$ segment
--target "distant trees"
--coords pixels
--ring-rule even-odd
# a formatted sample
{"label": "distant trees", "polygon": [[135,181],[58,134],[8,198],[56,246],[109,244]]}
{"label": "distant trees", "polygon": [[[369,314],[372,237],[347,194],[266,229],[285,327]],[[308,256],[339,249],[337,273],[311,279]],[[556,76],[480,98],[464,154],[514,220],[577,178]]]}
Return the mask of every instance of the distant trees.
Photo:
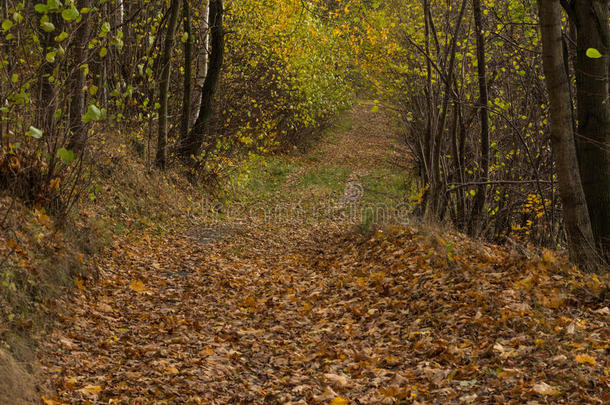
{"label": "distant trees", "polygon": [[[347,52],[339,46],[345,41],[311,9],[312,1],[296,2],[248,0],[230,2],[231,12],[226,14],[223,0],[46,0],[42,1],[4,0],[0,4],[0,186],[17,190],[30,203],[52,208],[57,212],[68,209],[80,195],[97,188],[91,181],[98,153],[114,145],[110,154],[134,153],[146,159],[148,170],[153,166],[164,171],[176,158],[188,164],[197,178],[209,179],[225,175],[237,160],[264,153],[277,146],[279,141],[311,130],[349,103],[351,96],[342,68]],[[230,26],[231,37],[226,35],[225,25]]]}
{"label": "distant trees", "polygon": [[[429,0],[406,2],[389,0],[380,7],[372,3],[365,20],[374,28],[352,25],[349,34],[360,38],[358,61],[377,94],[398,108],[398,116],[405,126],[405,139],[411,150],[420,175],[422,203],[417,207],[434,221],[449,221],[457,228],[471,235],[499,241],[509,239],[553,247],[568,246],[574,261],[587,267],[608,259],[609,246],[610,186],[609,87],[608,82],[610,43],[607,0],[540,0],[540,15],[536,3],[514,1],[500,2]],[[562,7],[568,12],[570,35],[561,30]],[[350,16],[355,19],[363,10],[352,3]],[[540,35],[538,16],[546,22]],[[541,39],[545,42],[541,59]],[[574,99],[577,111],[571,112]]]}

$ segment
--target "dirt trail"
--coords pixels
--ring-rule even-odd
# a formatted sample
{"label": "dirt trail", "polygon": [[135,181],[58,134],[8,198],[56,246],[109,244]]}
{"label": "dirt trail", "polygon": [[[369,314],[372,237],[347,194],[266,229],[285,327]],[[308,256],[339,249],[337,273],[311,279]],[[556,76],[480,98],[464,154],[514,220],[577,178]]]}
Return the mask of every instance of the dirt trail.
{"label": "dirt trail", "polygon": [[320,152],[322,158],[321,163],[349,167],[360,175],[376,170],[384,166],[388,167],[399,163],[405,166],[408,154],[405,147],[399,141],[399,132],[392,118],[384,110],[372,111],[376,104],[368,102],[364,102],[355,106],[344,118],[343,122],[339,124],[339,130],[342,123],[344,130],[335,131],[333,136],[321,139],[316,149]]}
{"label": "dirt trail", "polygon": [[[587,304],[567,303],[571,296],[567,286],[582,281],[546,257],[538,263],[528,262],[505,249],[469,242],[459,235],[427,236],[410,228],[392,228],[365,240],[337,222],[283,226],[250,221],[207,239],[192,231],[160,238],[144,234],[116,242],[112,256],[101,259],[100,281],[87,283],[65,304],[69,313],[46,343],[39,360],[57,394],[45,396],[48,404],[114,403],[127,404],[201,404],[255,403],[264,404],[523,403],[523,399],[552,399],[567,403],[585,403],[603,394],[603,344],[608,335],[601,304],[592,298]],[[335,137],[322,151],[334,161],[364,170],[372,170],[392,143],[387,137],[357,138],[368,131],[349,130]],[[550,334],[554,327],[577,324],[573,342],[563,342]],[[355,129],[360,124],[377,126],[368,108],[354,111]],[[574,363],[571,343],[577,343],[592,360]],[[533,288],[542,295],[561,290],[563,302],[546,302],[532,292]],[[533,271],[540,275],[536,280],[528,279]],[[350,154],[350,145],[362,155]],[[580,327],[589,337],[580,336]]]}

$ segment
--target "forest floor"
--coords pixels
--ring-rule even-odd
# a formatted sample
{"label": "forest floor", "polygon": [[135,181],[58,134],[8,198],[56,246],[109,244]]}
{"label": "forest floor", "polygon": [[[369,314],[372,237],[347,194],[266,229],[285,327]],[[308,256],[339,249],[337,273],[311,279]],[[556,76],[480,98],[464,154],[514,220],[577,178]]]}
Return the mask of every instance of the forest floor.
{"label": "forest floor", "polygon": [[[242,178],[229,202],[163,234],[144,231],[117,237],[109,254],[98,257],[99,280],[78,281],[78,290],[65,300],[61,322],[44,343],[38,359],[47,382],[45,404],[101,403],[146,404],[254,403],[267,404],[520,403],[608,403],[610,399],[610,315],[607,284],[595,276],[587,276],[564,264],[562,257],[547,251],[528,259],[512,250],[475,241],[453,232],[405,224],[404,215],[385,215],[403,206],[402,196],[414,191],[397,133],[383,112],[372,112],[370,105],[359,105],[308,151],[252,163],[250,174]],[[374,207],[385,211],[367,211],[360,208]]]}

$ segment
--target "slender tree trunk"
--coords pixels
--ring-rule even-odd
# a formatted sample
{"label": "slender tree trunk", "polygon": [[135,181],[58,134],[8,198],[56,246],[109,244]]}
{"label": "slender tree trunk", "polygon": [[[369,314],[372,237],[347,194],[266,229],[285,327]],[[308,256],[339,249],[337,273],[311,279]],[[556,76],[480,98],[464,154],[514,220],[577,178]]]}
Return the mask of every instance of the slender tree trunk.
{"label": "slender tree trunk", "polygon": [[181,125],[181,134],[185,134],[188,133],[190,127],[192,94],[192,57],[193,39],[191,27],[191,22],[189,0],[183,0],[183,19],[185,34],[189,36],[184,44],[184,84],[182,112]]}
{"label": "slender tree trunk", "polygon": [[198,118],[201,104],[201,95],[208,69],[208,61],[210,29],[209,22],[209,0],[206,0],[203,12],[203,25],[200,38],[201,44],[197,60],[197,70],[194,89],[192,97],[193,97],[191,112],[191,118],[190,122],[191,126]]}
{"label": "slender tree trunk", "polygon": [[454,76],[456,54],[458,38],[460,33],[467,2],[467,0],[462,0],[455,28],[453,33],[449,50],[449,62],[447,68],[447,81],[445,85],[444,93],[440,112],[439,123],[434,134],[434,138],[432,146],[432,155],[430,161],[432,177],[432,181],[430,187],[430,198],[428,202],[427,214],[437,219],[443,216],[441,209],[444,205],[443,200],[445,198],[441,168],[442,141],[445,133],[445,129],[449,106]]}
{"label": "slender tree trunk", "polygon": [[478,105],[480,117],[480,128],[481,132],[480,137],[481,148],[480,173],[480,182],[482,183],[478,188],[474,201],[472,213],[470,218],[468,231],[470,235],[475,235],[479,230],[481,219],[487,196],[487,184],[483,184],[489,181],[490,151],[489,121],[488,106],[488,98],[487,77],[485,53],[485,41],[483,28],[481,4],[481,0],[473,0],[473,8],[477,54],[477,61],[479,92],[479,100]]}
{"label": "slender tree trunk", "polygon": [[224,57],[224,40],[223,17],[224,11],[223,0],[210,0],[210,16],[212,49],[209,64],[209,69],[203,85],[199,115],[192,128],[180,141],[178,153],[183,159],[187,160],[192,156],[196,156],[199,152],[203,143],[205,134],[208,129],[209,123],[213,109],[213,101],[215,93],[217,89]]}
{"label": "slender tree trunk", "polygon": [[572,126],[572,114],[570,104],[570,85],[565,67],[562,42],[561,15],[561,9],[559,0],[540,0],[539,9],[541,27],[544,71],[550,96],[551,122],[551,139],[555,164],[557,172],[563,209],[569,249],[571,258],[574,262],[587,267],[594,265],[597,260],[593,235],[583,188],[581,182]]}
{"label": "slender tree trunk", "polygon": [[[57,109],[57,102],[56,85],[51,83],[49,79],[53,74],[55,64],[57,60],[53,63],[43,60],[40,66],[38,85],[38,102],[36,118],[37,126],[46,134],[45,138],[49,144],[49,151],[54,151],[55,143],[58,141],[55,133],[55,121],[54,114]],[[39,32],[41,39],[41,45],[43,49],[43,55],[52,50],[55,44],[54,37],[58,34],[54,32],[49,33],[45,32],[41,29]],[[51,21],[55,26],[57,32],[61,32],[61,25],[63,20],[55,14],[50,14]]]}
{"label": "slender tree trunk", "polygon": [[[602,256],[608,260],[610,251],[610,96],[608,74],[610,58],[610,31],[608,25],[608,0],[573,0],[568,12],[575,25],[577,33],[577,53],[575,65],[577,89],[577,107],[578,131],[576,139],[582,182],[590,216],[592,229],[597,246]],[[601,52],[601,58],[592,58],[587,55],[587,51],[592,48]]]}
{"label": "slender tree trunk", "polygon": [[[88,53],[87,48],[90,33],[89,14],[82,15],[82,20],[77,28],[73,51],[74,55],[73,64],[73,77],[71,85],[71,95],[70,112],[69,129],[70,135],[69,148],[81,153],[86,144],[87,138],[87,130],[82,120],[85,110],[86,95],[84,92],[86,78],[85,73],[80,67],[86,62]],[[91,7],[91,0],[79,0],[78,5],[79,9]]]}
{"label": "slender tree trunk", "polygon": [[169,20],[167,26],[164,47],[160,62],[161,73],[159,85],[159,98],[157,148],[155,163],[157,167],[163,170],[166,168],[167,160],[167,143],[168,121],[168,102],[171,67],[171,55],[174,44],[174,39],[177,26],[180,4],[180,0],[172,0],[170,6],[171,7]]}

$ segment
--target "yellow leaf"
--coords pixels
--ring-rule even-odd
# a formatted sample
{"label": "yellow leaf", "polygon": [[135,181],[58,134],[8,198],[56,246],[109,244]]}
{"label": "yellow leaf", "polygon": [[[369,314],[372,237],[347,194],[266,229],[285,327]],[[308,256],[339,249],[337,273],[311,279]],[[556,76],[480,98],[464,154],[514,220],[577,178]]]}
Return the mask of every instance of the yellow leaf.
{"label": "yellow leaf", "polygon": [[88,385],[78,391],[82,393],[89,396],[97,396],[101,393],[102,387],[97,385]]}
{"label": "yellow leaf", "polygon": [[141,293],[145,290],[144,285],[144,284],[142,281],[134,280],[130,283],[129,287],[131,290],[137,293]]}
{"label": "yellow leaf", "polygon": [[205,355],[210,356],[214,354],[215,353],[213,348],[209,347],[207,347],[203,349],[198,353],[201,355]]}
{"label": "yellow leaf", "polygon": [[74,282],[76,286],[79,290],[85,290],[84,282],[80,278],[76,278],[75,277]]}
{"label": "yellow leaf", "polygon": [[43,395],[41,398],[44,404],[47,405],[64,405],[67,403],[54,400]]}
{"label": "yellow leaf", "polygon": [[575,356],[575,360],[579,363],[584,364],[588,364],[592,366],[596,366],[596,362],[595,358],[587,354],[580,354]]}
{"label": "yellow leaf", "polygon": [[350,402],[346,399],[341,397],[335,397],[330,403],[330,405],[346,405]]}

